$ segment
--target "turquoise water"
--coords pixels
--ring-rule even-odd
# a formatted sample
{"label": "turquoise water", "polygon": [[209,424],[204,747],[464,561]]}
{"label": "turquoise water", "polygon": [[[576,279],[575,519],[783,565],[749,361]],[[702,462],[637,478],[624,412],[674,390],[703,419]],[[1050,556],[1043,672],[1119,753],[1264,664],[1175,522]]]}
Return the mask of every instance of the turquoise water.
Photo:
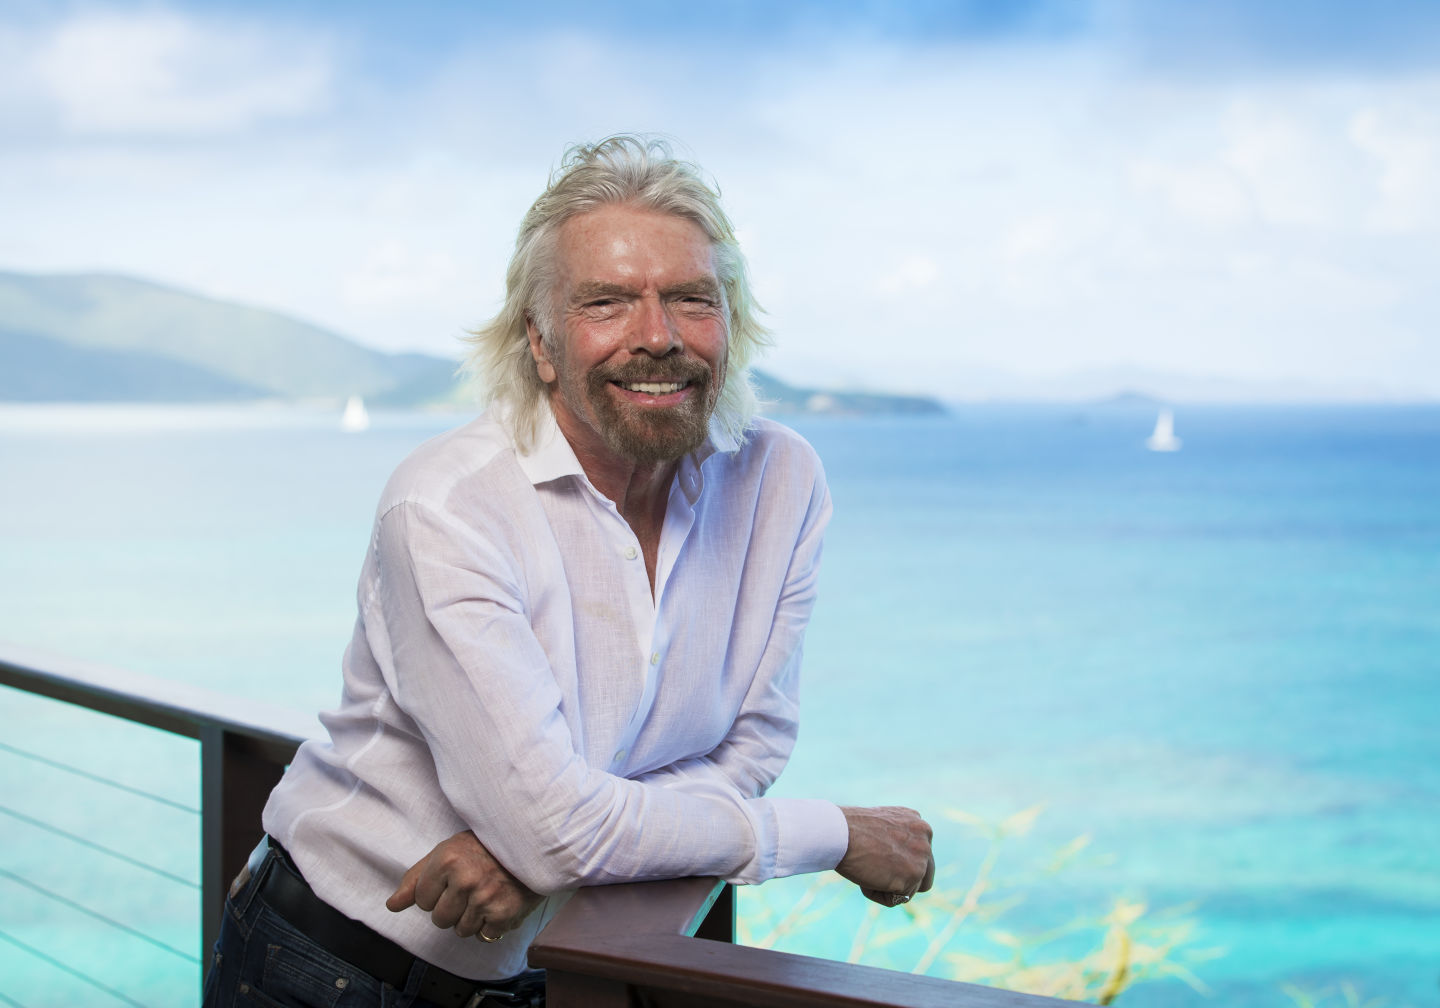
{"label": "turquoise water", "polygon": [[[1440,734],[1432,729],[1440,688],[1440,407],[1182,408],[1176,419],[1184,450],[1164,456],[1143,449],[1154,411],[1139,407],[982,407],[935,419],[837,419],[797,422],[825,459],[836,503],[819,606],[808,638],[805,731],[780,790],[853,803],[912,803],[937,823],[937,853],[962,882],[981,854],[973,832],[944,816],[957,808],[991,820],[1043,803],[1033,834],[1006,846],[1003,870],[1023,874],[1026,900],[999,923],[1022,934],[1106,908],[1115,896],[1182,910],[1197,926],[1190,949],[1223,948],[1223,956],[1191,965],[1210,995],[1170,979],[1134,987],[1120,1004],[1290,1006],[1287,982],[1337,1005],[1342,982],[1391,1006],[1440,1003]],[[390,468],[415,444],[459,418],[381,414],[366,434],[342,435],[330,415],[305,411],[1,409],[0,639],[314,710],[332,702],[373,502]],[[139,939],[102,938],[113,988],[144,1005],[193,1001],[194,892],[99,856],[0,814],[0,989],[20,1004],[125,1004],[47,966],[32,950],[94,949],[83,914],[37,901],[16,874],[161,936],[171,951]],[[193,805],[198,785],[190,745],[10,695],[0,697],[6,743],[83,764]],[[0,749],[6,806],[26,816],[57,806],[68,830],[196,874],[185,812],[114,795]],[[784,947],[843,957],[855,920],[845,908]],[[1080,859],[1053,877],[1024,869],[1081,833],[1093,839]],[[806,882],[792,881],[744,894],[753,917],[794,900]]]}

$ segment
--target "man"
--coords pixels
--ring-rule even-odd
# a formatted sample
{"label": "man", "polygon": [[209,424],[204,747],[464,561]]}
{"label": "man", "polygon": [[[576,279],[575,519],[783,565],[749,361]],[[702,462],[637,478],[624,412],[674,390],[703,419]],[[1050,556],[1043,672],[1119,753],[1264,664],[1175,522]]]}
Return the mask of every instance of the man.
{"label": "man", "polygon": [[731,224],[694,167],[674,160],[662,144],[622,136],[574,150],[522,222],[501,315],[475,335],[474,367],[489,380],[491,406],[480,419],[421,446],[397,471],[384,491],[359,588],[359,620],[345,659],[342,705],[323,717],[331,741],[304,745],[264,810],[267,839],[233,889],[206,992],[207,1006],[257,992],[285,1003],[333,1003],[338,989],[353,1003],[439,1005],[526,1003],[537,987],[524,958],[530,941],[572,890],[584,885],[707,874],[743,883],[834,868],[886,906],[905,901],[933,880],[929,827],[910,809],[842,809],[823,801],[763,798],[795,743],[801,639],[810,614],[829,499],[815,454],[796,434],[756,417],[746,366],[764,340]]}

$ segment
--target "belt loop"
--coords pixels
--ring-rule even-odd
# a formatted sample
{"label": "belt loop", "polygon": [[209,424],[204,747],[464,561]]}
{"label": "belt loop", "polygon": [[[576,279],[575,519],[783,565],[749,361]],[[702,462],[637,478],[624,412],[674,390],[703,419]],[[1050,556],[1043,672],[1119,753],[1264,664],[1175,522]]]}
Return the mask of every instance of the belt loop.
{"label": "belt loop", "polygon": [[269,860],[273,855],[268,843],[268,837],[262,834],[260,841],[248,857],[246,865],[242,869],[242,876],[248,873],[248,877],[237,892],[230,898],[235,908],[236,913],[243,917],[248,910],[250,904],[263,883]]}

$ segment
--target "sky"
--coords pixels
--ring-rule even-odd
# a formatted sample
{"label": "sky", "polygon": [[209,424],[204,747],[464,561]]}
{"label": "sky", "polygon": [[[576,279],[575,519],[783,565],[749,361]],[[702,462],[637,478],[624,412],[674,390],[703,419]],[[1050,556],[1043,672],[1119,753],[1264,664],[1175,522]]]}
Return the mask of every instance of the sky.
{"label": "sky", "polygon": [[761,366],[797,383],[924,393],[957,399],[1023,394],[1086,395],[1125,386],[1179,397],[1440,398],[1440,5],[1429,0],[1266,2],[1262,0],[1073,0],[669,3],[389,4],[324,0],[126,3],[0,0],[0,270],[122,273],[292,314],[377,348],[457,356],[459,335],[496,311],[517,223],[570,143],[626,131],[662,133],[715,179],[736,222],[777,344]]}

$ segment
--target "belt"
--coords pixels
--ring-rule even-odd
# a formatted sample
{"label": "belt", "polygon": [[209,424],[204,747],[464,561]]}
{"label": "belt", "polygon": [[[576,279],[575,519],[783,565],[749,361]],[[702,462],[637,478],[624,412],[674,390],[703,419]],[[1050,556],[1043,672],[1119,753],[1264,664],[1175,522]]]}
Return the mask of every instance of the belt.
{"label": "belt", "polygon": [[[348,962],[386,984],[404,990],[417,957],[360,922],[351,919],[320,899],[304,880],[286,851],[272,837],[268,842],[278,856],[261,883],[259,895],[290,924],[333,955]],[[486,982],[466,979],[427,963],[417,996],[445,1008],[512,1008],[543,1003],[543,981],[535,982],[533,991],[499,989],[511,981]]]}

